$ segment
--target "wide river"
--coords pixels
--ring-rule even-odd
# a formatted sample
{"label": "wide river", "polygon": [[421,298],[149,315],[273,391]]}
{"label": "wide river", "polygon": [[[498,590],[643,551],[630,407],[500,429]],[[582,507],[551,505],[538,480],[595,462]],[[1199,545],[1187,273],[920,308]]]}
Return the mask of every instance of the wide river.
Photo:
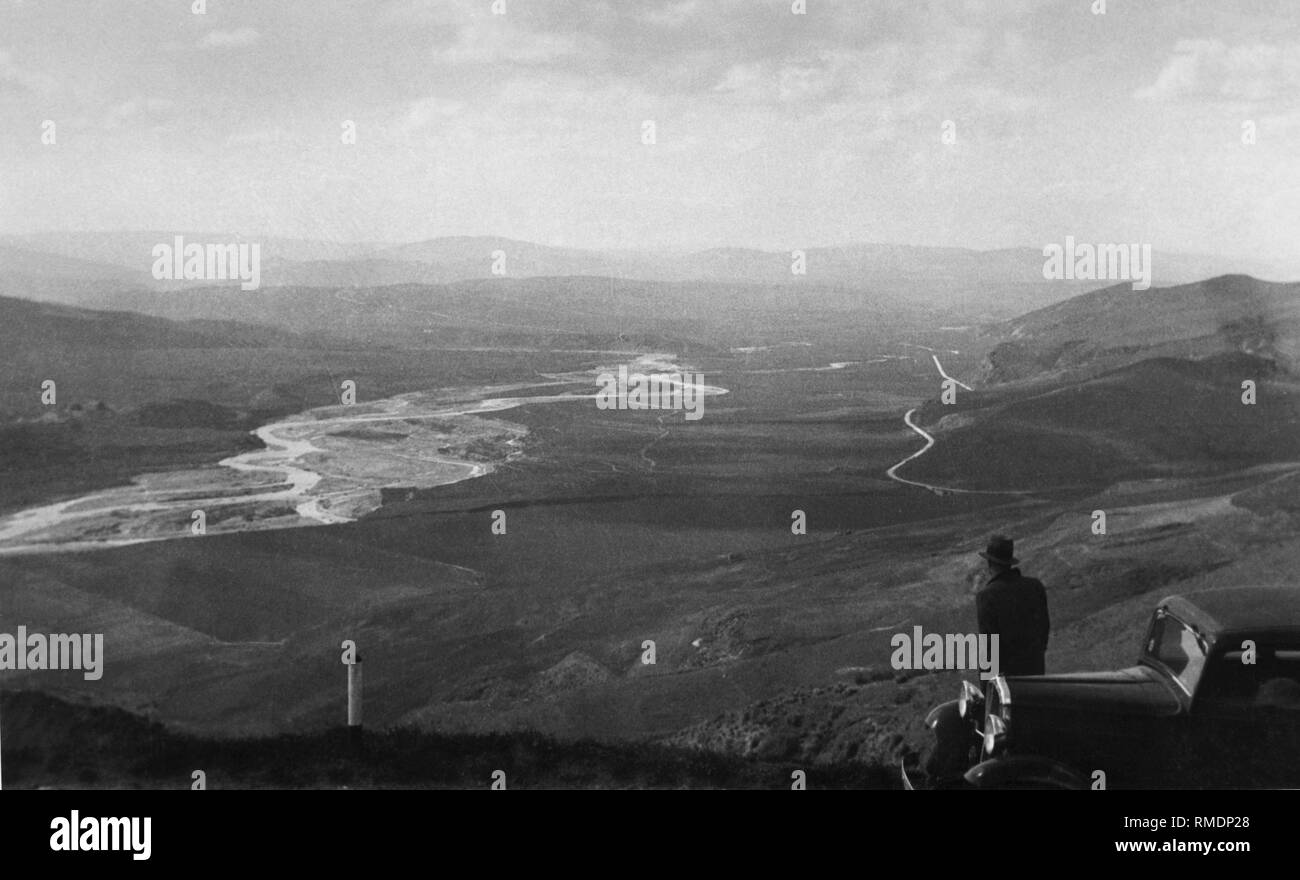
{"label": "wide river", "polygon": [[[391,487],[427,488],[481,476],[493,468],[491,461],[471,460],[441,451],[485,439],[513,455],[527,429],[484,416],[522,406],[595,400],[597,394],[565,393],[520,396],[510,392],[593,383],[598,373],[618,371],[615,365],[584,372],[543,375],[546,381],[456,389],[451,402],[446,391],[402,395],[360,405],[319,408],[254,430],[265,448],[227,458],[214,467],[135,477],[131,484],[21,511],[0,519],[0,554],[84,550],[191,536],[196,511],[202,511],[205,533],[350,522],[379,505],[379,489]],[[629,372],[690,373],[676,364],[672,354],[650,353],[629,362]],[[697,395],[712,396],[729,393],[725,388],[699,384],[690,386]],[[242,515],[220,516],[236,507]]]}

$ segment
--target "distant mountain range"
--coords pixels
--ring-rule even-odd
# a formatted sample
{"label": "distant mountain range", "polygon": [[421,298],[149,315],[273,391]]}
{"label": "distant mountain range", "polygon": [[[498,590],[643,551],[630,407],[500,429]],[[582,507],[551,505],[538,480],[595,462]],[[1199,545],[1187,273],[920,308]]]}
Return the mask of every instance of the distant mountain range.
{"label": "distant mountain range", "polygon": [[[406,244],[340,243],[272,237],[259,238],[209,232],[148,231],[43,233],[0,237],[0,293],[91,306],[103,305],[102,292],[133,287],[156,289],[207,286],[207,282],[157,282],[151,275],[153,247],[182,234],[186,242],[217,243],[247,242],[260,244],[262,287],[370,288],[404,284],[452,284],[469,280],[574,277],[595,277],[666,283],[692,282],[842,288],[884,294],[900,302],[961,310],[966,314],[1006,317],[1092,289],[1105,282],[1044,280],[1042,250],[1021,248],[988,251],[865,243],[805,249],[803,259],[806,274],[794,274],[792,252],[727,247],[694,251],[603,251],[552,247],[498,236],[446,237]],[[1273,266],[1234,263],[1220,258],[1157,252],[1152,259],[1154,284],[1185,283],[1228,272],[1247,272],[1262,277],[1280,277]]]}
{"label": "distant mountain range", "polygon": [[[789,254],[725,248],[681,254],[576,251],[493,237],[453,237],[395,246],[265,239],[263,279],[300,279],[265,291],[243,291],[232,285],[161,291],[144,269],[151,248],[169,236],[145,232],[43,234],[0,239],[0,294],[179,321],[231,322],[215,335],[269,343],[277,331],[382,340],[413,337],[474,338],[637,335],[728,342],[731,334],[758,338],[780,330],[841,325],[847,333],[892,310],[921,309],[943,320],[954,314],[986,324],[990,353],[979,378],[985,385],[1048,377],[1077,378],[1153,357],[1200,358],[1233,352],[1257,356],[1293,373],[1300,362],[1300,286],[1233,274],[1139,291],[1126,282],[1084,292],[1092,282],[1046,282],[1041,278],[1042,257],[1030,249],[978,252],[961,249],[864,245],[807,251],[808,276],[791,276]],[[41,320],[16,301],[2,304],[6,333],[55,343],[90,327],[102,346],[121,328],[123,317],[86,320],[86,312],[41,310]],[[136,342],[174,338],[180,330],[154,321],[135,329]],[[493,256],[505,262],[506,277],[491,275]],[[1163,274],[1177,273],[1197,263],[1167,263]],[[187,241],[222,241],[222,236],[187,234]]]}

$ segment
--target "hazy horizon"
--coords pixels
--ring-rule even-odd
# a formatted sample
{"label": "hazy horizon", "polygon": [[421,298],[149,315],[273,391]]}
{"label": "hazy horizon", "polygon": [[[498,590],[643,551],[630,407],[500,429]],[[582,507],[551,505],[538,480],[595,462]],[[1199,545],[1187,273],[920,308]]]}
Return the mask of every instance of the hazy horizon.
{"label": "hazy horizon", "polygon": [[[814,250],[831,250],[861,247],[950,249],[984,254],[1008,251],[1028,250],[1040,252],[1045,244],[1060,244],[1060,241],[1038,243],[1026,242],[986,248],[939,244],[931,245],[912,242],[861,239],[831,242],[789,242],[763,247],[727,243],[717,244],[693,244],[608,247],[571,245],[542,240],[526,239],[489,232],[451,232],[431,237],[404,239],[352,239],[298,236],[275,233],[260,236],[219,229],[101,228],[52,227],[19,231],[0,231],[0,237],[17,238],[38,236],[187,235],[217,236],[236,235],[245,240],[261,238],[351,246],[368,246],[383,249],[443,240],[493,239],[562,250],[583,250],[599,253],[686,254],[717,250],[750,250],[773,254],[785,254],[793,249]],[[1162,252],[1170,255],[1200,257],[1213,257],[1227,261],[1250,258],[1232,254],[1169,249]]]}

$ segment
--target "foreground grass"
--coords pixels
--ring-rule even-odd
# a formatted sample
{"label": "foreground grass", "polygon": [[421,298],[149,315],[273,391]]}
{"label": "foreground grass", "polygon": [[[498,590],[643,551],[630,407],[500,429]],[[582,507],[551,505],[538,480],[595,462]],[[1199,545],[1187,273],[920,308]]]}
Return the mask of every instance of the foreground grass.
{"label": "foreground grass", "polygon": [[648,744],[565,741],[528,732],[447,735],[405,728],[367,732],[360,746],[352,744],[345,729],[253,739],[216,740],[183,734],[119,709],[72,704],[43,693],[26,691],[0,694],[5,784],[14,788],[190,788],[193,771],[203,770],[208,788],[490,788],[495,770],[505,772],[507,788],[790,788],[795,770],[805,771],[808,788],[896,788],[896,776],[886,768],[856,762],[802,766],[729,757],[705,751]]}

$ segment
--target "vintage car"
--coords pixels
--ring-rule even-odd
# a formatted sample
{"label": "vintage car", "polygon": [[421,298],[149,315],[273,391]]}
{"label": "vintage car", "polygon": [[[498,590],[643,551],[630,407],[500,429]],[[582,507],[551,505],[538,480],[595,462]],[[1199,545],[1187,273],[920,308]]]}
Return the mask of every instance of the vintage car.
{"label": "vintage car", "polygon": [[[924,767],[930,788],[1231,788],[1300,786],[1300,589],[1251,587],[1198,592],[1168,597],[1155,608],[1136,666],[1108,672],[996,677],[985,689],[964,681],[959,699],[935,707],[925,720],[935,735],[935,746]],[[904,767],[903,785],[914,788]]]}

